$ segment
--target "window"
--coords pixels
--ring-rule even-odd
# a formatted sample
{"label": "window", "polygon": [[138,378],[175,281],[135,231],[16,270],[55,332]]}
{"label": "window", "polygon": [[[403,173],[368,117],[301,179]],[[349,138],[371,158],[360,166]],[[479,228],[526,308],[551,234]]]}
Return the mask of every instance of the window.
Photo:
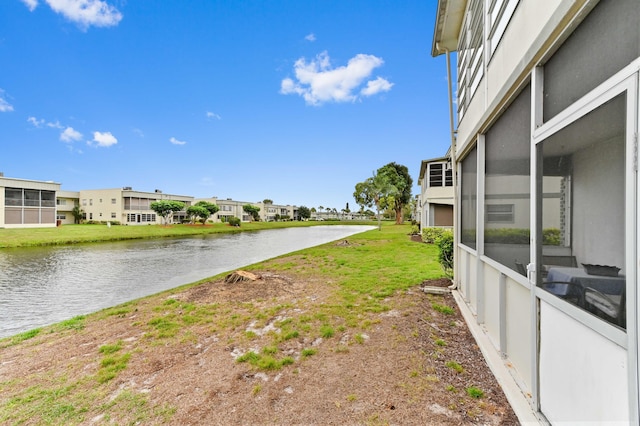
{"label": "window", "polygon": [[92,220],[93,218],[93,213],[89,213],[89,220]]}
{"label": "window", "polygon": [[442,163],[436,163],[432,164],[429,164],[429,187],[439,187],[443,186],[444,179],[443,176],[443,172],[444,168]]}
{"label": "window", "polygon": [[53,191],[48,191],[42,190],[41,192],[40,190],[41,202],[41,206],[44,207],[55,207],[55,192]]}
{"label": "window", "polygon": [[471,248],[476,249],[476,223],[477,201],[477,148],[475,148],[462,160],[461,199],[461,243]]}
{"label": "window", "polygon": [[453,177],[452,173],[451,164],[447,162],[443,162],[439,163],[430,163],[428,167],[429,167],[429,187],[453,186]]}
{"label": "window", "polygon": [[57,199],[56,202],[57,205],[64,206],[67,204],[67,200],[65,199]]}
{"label": "window", "polygon": [[116,204],[116,198],[112,198],[111,200],[111,204]]}
{"label": "window", "polygon": [[490,48],[490,54],[493,55],[505,31],[510,19],[520,0],[490,0],[488,7],[489,31],[488,39]]}
{"label": "window", "polygon": [[487,256],[513,270],[519,270],[518,264],[528,264],[530,260],[530,157],[531,145],[530,130],[531,114],[530,87],[526,86],[485,134],[485,185],[484,206],[485,210],[484,225],[484,252]]}
{"label": "window", "polygon": [[92,200],[93,199],[89,199],[89,206],[92,206],[93,205]]}
{"label": "window", "polygon": [[64,220],[66,219],[66,215],[64,214],[58,214],[56,217],[57,220]]}
{"label": "window", "polygon": [[25,189],[24,192],[24,206],[27,206],[36,207],[40,206],[40,191],[36,190],[29,190]]}
{"label": "window", "polygon": [[117,217],[115,212],[111,212],[111,218],[114,219]]}
{"label": "window", "polygon": [[22,189],[6,188],[5,191],[5,204],[8,206],[23,206],[22,197]]}
{"label": "window", "polygon": [[635,59],[640,55],[640,24],[640,8],[637,0],[616,0],[614,1],[600,1],[579,26],[544,66],[544,121],[547,121]]}
{"label": "window", "polygon": [[142,214],[140,215],[142,223],[143,222],[155,222],[156,220],[156,215],[154,214]]}
{"label": "window", "polygon": [[464,19],[461,33],[458,45],[458,114],[461,119],[463,117],[470,100],[478,86],[484,72],[483,53],[483,0],[471,0]]}
{"label": "window", "polygon": [[82,200],[82,205],[85,206],[87,205],[87,200],[85,199]]}
{"label": "window", "polygon": [[[623,93],[603,104],[543,141],[540,145],[543,157],[543,193],[540,201],[542,205],[541,242],[542,248],[553,246],[555,252],[560,252],[572,259],[574,267],[581,264],[606,266],[602,270],[614,276],[591,275],[581,268],[570,268],[543,254],[539,267],[546,272],[546,277],[539,277],[538,285],[553,294],[621,328],[626,328],[625,266],[625,210],[629,207],[625,195],[625,153],[626,97]],[[554,198],[547,194],[558,194]]]}
{"label": "window", "polygon": [[486,223],[514,223],[514,204],[488,204],[486,207]]}

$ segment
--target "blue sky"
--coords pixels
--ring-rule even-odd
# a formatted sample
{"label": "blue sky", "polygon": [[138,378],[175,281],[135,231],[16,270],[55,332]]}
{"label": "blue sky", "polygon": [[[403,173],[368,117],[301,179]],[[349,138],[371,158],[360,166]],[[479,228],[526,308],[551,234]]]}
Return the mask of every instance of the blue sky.
{"label": "blue sky", "polygon": [[130,186],[137,190],[207,197],[214,196],[254,202],[269,198],[276,203],[337,208],[356,207],[352,196],[355,184],[371,176],[376,169],[392,161],[407,166],[416,184],[421,160],[444,155],[449,144],[446,71],[445,59],[430,57],[436,0],[334,0],[244,1],[184,0],[1,0],[0,9],[0,136],[2,143],[0,169],[7,177],[58,181],[64,190],[97,189]]}

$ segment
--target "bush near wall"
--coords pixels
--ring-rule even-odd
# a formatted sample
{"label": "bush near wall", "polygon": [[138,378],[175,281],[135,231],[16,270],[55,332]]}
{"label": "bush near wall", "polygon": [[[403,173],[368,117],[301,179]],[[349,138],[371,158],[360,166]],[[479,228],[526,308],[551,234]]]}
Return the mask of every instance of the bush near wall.
{"label": "bush near wall", "polygon": [[240,226],[241,222],[241,220],[240,219],[236,217],[230,216],[228,219],[227,223],[231,226]]}
{"label": "bush near wall", "polygon": [[442,233],[446,230],[445,228],[433,227],[427,227],[422,229],[422,241],[426,243],[433,244],[434,244],[437,238],[442,235]]}
{"label": "bush near wall", "polygon": [[453,251],[454,244],[453,232],[447,229],[443,229],[441,233],[436,237],[435,242],[439,250],[439,262],[446,276],[452,279],[453,275],[454,258]]}

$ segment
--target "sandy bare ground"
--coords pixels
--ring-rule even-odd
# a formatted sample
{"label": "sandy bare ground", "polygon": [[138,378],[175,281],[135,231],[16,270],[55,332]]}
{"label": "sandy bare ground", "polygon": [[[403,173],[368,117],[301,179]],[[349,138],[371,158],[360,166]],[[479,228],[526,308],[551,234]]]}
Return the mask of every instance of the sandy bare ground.
{"label": "sandy bare ground", "polygon": [[[206,283],[170,294],[152,297],[104,314],[100,321],[88,321],[85,328],[44,333],[14,346],[0,342],[0,422],[15,424],[20,407],[33,407],[26,424],[75,424],[276,425],[418,425],[447,424],[516,425],[518,420],[484,361],[461,316],[451,295],[428,295],[416,287],[388,298],[385,312],[367,312],[360,323],[367,326],[356,331],[351,327],[337,327],[333,336],[322,338],[303,332],[295,338],[282,339],[276,344],[277,357],[290,357],[293,362],[278,369],[258,368],[237,359],[249,351],[261,353],[274,346],[274,339],[289,322],[316,327],[323,319],[312,316],[318,306],[330,302],[332,283],[259,270],[262,277],[259,281],[227,284],[222,281]],[[149,324],[162,315],[169,318],[191,315],[203,306],[216,310],[210,321],[199,320],[166,338]],[[96,379],[104,367],[104,345],[119,345],[113,356],[128,354],[126,366],[101,386]],[[67,408],[67,414],[44,413],[38,409],[39,399],[48,399],[51,410]],[[467,391],[472,386],[482,391],[481,397],[472,397]],[[424,283],[446,286],[447,280]],[[254,315],[259,311],[269,315]]]}

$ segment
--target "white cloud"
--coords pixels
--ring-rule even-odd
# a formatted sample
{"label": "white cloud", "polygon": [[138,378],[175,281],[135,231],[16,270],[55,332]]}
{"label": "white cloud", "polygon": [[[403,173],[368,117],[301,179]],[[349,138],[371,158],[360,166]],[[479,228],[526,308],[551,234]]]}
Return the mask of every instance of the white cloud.
{"label": "white cloud", "polygon": [[178,140],[174,137],[171,137],[169,140],[172,144],[177,145],[184,145],[188,142],[185,141],[182,141]]}
{"label": "white cloud", "polygon": [[306,36],[305,35],[305,40],[312,42],[316,40],[316,36],[312,33],[311,33]]}
{"label": "white cloud", "polygon": [[10,112],[14,110],[13,106],[7,102],[4,98],[4,90],[0,89],[0,112]]}
{"label": "white cloud", "polygon": [[82,139],[82,134],[71,127],[67,127],[60,135],[60,140],[64,142],[69,142],[78,141]]}
{"label": "white cloud", "polygon": [[361,94],[365,96],[371,96],[381,92],[388,92],[394,84],[379,76],[376,80],[368,81],[366,87],[361,90]]}
{"label": "white cloud", "polygon": [[45,120],[43,119],[38,120],[36,117],[31,116],[26,120],[30,123],[35,127],[40,128],[44,124]]}
{"label": "white cloud", "polygon": [[113,145],[117,144],[117,139],[109,132],[100,132],[96,131],[93,133],[94,137],[93,141],[87,142],[91,145],[94,141],[94,145],[100,147],[109,147]]}
{"label": "white cloud", "polygon": [[39,128],[43,127],[43,125],[50,128],[56,129],[60,129],[71,128],[68,126],[64,126],[57,120],[54,122],[48,122],[44,119],[39,119],[33,116],[29,116],[27,119],[27,122],[31,123],[34,127]]}
{"label": "white cloud", "polygon": [[38,5],[38,1],[36,0],[22,0],[23,3],[28,7],[31,12],[33,12]]}
{"label": "white cloud", "polygon": [[[57,13],[61,14],[69,20],[78,24],[85,29],[90,26],[105,27],[114,26],[118,24],[123,17],[119,10],[102,0],[45,0],[50,7]],[[27,0],[31,2],[36,0]]]}
{"label": "white cloud", "polygon": [[[303,58],[298,59],[294,64],[294,68],[296,80],[289,78],[283,79],[281,83],[281,94],[297,94],[303,97],[307,104],[317,105],[327,102],[353,102],[358,99],[357,90],[371,75],[374,69],[385,63],[382,59],[372,55],[359,54],[349,60],[347,65],[335,68],[331,67],[330,59],[326,51],[317,55],[315,59],[308,62]],[[388,91],[393,84],[379,77],[377,79],[366,82],[366,87],[361,90],[361,94],[367,96],[383,91]]]}
{"label": "white cloud", "polygon": [[218,114],[208,111],[206,113],[206,117],[209,119],[215,119],[220,120],[221,118]]}

